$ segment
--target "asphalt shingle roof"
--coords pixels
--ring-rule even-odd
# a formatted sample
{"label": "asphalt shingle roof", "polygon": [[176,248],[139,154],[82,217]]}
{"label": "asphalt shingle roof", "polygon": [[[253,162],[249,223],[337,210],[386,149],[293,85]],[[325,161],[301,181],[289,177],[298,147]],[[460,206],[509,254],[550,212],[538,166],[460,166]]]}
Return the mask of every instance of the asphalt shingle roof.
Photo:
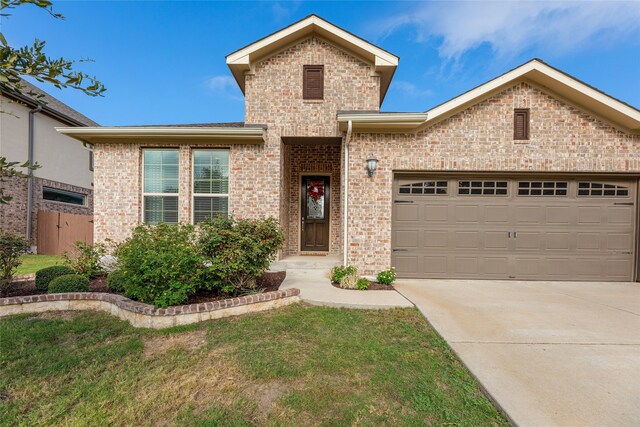
{"label": "asphalt shingle roof", "polygon": [[[101,126],[96,122],[94,121],[60,101],[48,93],[25,80],[21,80],[21,97],[30,99],[35,103],[45,103],[44,108],[77,122],[85,126]],[[28,94],[31,92],[43,96],[36,99]]]}

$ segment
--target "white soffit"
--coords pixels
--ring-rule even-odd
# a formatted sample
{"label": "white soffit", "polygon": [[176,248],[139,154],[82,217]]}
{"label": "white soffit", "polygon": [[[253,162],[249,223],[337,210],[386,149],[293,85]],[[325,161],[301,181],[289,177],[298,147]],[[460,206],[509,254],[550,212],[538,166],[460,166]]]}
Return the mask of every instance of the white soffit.
{"label": "white soffit", "polygon": [[192,144],[205,143],[248,144],[262,144],[264,140],[265,129],[258,127],[243,128],[231,127],[55,127],[56,131],[86,143],[136,143],[140,142],[163,143],[171,143],[180,142]]}

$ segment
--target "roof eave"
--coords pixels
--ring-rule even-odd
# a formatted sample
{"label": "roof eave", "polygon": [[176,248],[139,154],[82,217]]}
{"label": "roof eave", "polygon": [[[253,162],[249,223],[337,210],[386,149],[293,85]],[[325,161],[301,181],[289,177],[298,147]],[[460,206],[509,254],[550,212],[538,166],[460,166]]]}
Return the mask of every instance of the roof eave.
{"label": "roof eave", "polygon": [[55,127],[58,132],[89,144],[103,143],[107,144],[151,142],[155,144],[173,144],[183,142],[194,144],[218,143],[225,144],[264,144],[266,129],[260,127],[250,128],[234,128],[230,127],[208,128],[184,127],[185,128],[162,127],[147,128],[141,127],[87,127],[81,128]]}

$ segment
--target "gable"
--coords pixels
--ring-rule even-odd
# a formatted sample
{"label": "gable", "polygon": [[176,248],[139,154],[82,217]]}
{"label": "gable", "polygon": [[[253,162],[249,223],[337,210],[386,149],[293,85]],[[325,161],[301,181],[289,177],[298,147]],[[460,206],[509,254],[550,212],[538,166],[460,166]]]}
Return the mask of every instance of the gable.
{"label": "gable", "polygon": [[398,63],[398,57],[342,29],[315,15],[311,15],[299,21],[238,50],[227,56],[226,61],[243,93],[245,93],[245,74],[252,71],[255,63],[280,51],[306,38],[314,36],[323,38],[343,50],[351,53],[356,57],[362,58],[371,65],[373,70],[380,78],[381,83],[379,91],[380,105],[384,98]]}
{"label": "gable", "polygon": [[[420,134],[433,135],[444,132],[456,135],[466,142],[480,143],[527,144],[534,146],[545,147],[556,145],[592,145],[602,141],[614,139],[633,140],[634,136],[618,129],[611,124],[576,106],[530,83],[519,82],[431,126],[425,128]],[[519,141],[514,139],[514,110],[525,109],[529,111],[529,140]]]}

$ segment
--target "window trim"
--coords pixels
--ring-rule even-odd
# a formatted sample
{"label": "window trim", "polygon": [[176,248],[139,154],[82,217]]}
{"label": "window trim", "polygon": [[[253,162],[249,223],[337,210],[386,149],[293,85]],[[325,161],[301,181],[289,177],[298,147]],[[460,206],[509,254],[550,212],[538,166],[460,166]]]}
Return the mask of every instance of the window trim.
{"label": "window trim", "polygon": [[[460,178],[456,180],[456,195],[464,197],[492,197],[507,198],[511,197],[510,180],[497,178],[493,179],[481,178],[483,179],[473,178],[468,178],[460,179]],[[479,182],[483,184],[479,187],[473,187],[471,182]],[[480,189],[480,194],[475,194],[471,193],[471,189]],[[459,184],[462,182],[469,182],[469,187],[463,187]],[[485,194],[483,190],[494,190],[494,194]],[[484,183],[490,183],[494,183],[494,187],[486,187]],[[497,190],[506,190],[505,194],[497,194]],[[465,190],[469,190],[469,194],[461,193],[461,189]],[[505,182],[507,186],[499,186],[496,184]]]}
{"label": "window trim", "polygon": [[195,201],[196,197],[227,197],[227,211],[229,207],[230,180],[229,178],[227,183],[227,193],[199,193],[195,194],[195,152],[202,151],[227,152],[228,156],[228,166],[227,164],[230,179],[231,171],[231,153],[229,148],[211,147],[213,148],[199,148],[191,149],[190,160],[191,158],[191,183],[190,187],[191,197],[190,217],[192,225],[195,225]]}
{"label": "window trim", "polygon": [[[180,169],[180,151],[179,147],[143,147],[141,150],[141,206],[141,219],[140,223],[143,224],[156,225],[145,222],[145,196],[173,196],[178,198],[178,215],[176,224],[180,222],[180,178],[181,174]],[[145,193],[145,166],[144,155],[145,151],[176,151],[178,154],[178,191],[175,193]],[[166,223],[170,225],[174,223]]]}
{"label": "window trim", "polygon": [[[87,206],[87,195],[80,193],[48,186],[42,186],[42,200],[48,203],[58,203],[63,204],[68,206],[85,207]],[[80,197],[82,200],[82,204],[71,203],[57,200],[46,199],[44,196],[45,191],[51,191],[60,194]]]}
{"label": "window trim", "polygon": [[[315,101],[324,100],[324,65],[303,65],[303,81],[302,94],[303,100]],[[321,86],[320,93],[319,97],[312,97],[308,96],[307,91],[307,70],[320,70],[321,76]]]}
{"label": "window trim", "polygon": [[[570,197],[570,181],[560,180],[540,180],[532,179],[530,180],[516,180],[515,196],[527,198],[536,197]],[[554,183],[553,187],[545,187],[544,183]],[[520,187],[521,182],[529,184],[529,187]],[[520,194],[521,189],[529,191],[529,194]],[[533,187],[532,183],[540,183],[542,187]],[[534,190],[540,190],[541,194],[530,194]],[[544,190],[553,191],[553,194],[544,194]],[[566,194],[557,194],[558,191],[564,191]],[[565,187],[558,186],[558,184],[565,184]]]}
{"label": "window trim", "polygon": [[[530,109],[526,108],[527,109],[514,109],[513,123],[514,133],[514,140],[518,140],[523,141],[530,139]],[[517,117],[521,114],[524,118],[524,135],[519,135],[517,131]]]}

